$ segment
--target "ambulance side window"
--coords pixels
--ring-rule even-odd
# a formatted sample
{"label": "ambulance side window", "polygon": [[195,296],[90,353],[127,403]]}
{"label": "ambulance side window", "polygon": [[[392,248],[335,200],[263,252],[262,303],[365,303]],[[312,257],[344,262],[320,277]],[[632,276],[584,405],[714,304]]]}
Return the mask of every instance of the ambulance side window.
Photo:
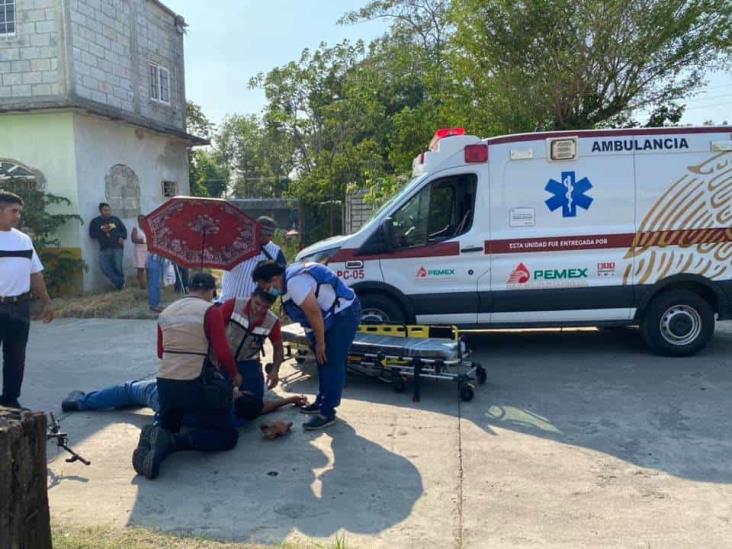
{"label": "ambulance side window", "polygon": [[414,196],[392,216],[393,240],[396,248],[406,248],[424,246],[450,239],[462,235],[471,229],[473,219],[477,178],[473,173],[436,179]]}

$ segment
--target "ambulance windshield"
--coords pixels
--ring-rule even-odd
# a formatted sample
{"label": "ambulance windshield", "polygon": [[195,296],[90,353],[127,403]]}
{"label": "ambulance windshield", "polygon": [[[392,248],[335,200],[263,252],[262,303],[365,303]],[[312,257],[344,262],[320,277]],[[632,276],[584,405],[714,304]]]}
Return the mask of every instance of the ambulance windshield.
{"label": "ambulance windshield", "polygon": [[403,197],[411,192],[424,178],[427,174],[423,174],[413,178],[407,183],[395,194],[378,209],[361,228],[358,232],[370,230],[374,224],[378,223],[382,216],[382,214]]}

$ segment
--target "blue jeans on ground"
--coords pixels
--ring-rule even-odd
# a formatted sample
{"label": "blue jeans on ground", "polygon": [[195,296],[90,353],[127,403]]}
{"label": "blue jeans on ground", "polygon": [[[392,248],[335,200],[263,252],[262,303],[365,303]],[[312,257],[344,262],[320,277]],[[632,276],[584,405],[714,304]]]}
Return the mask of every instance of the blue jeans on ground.
{"label": "blue jeans on ground", "polygon": [[333,323],[325,333],[326,347],[326,364],[317,364],[319,380],[319,391],[315,401],[319,404],[320,414],[329,419],[333,418],[336,414],[335,409],[340,403],[343,390],[345,383],[347,355],[356,333],[361,317],[361,303],[357,300],[348,308],[335,315]]}
{"label": "blue jeans on ground", "polygon": [[[175,451],[184,450],[219,451],[232,449],[238,441],[238,432],[234,423],[232,414],[230,409],[206,409],[203,404],[205,400],[203,387],[198,380],[173,380],[157,378],[157,384],[160,407],[159,414],[161,428],[175,434]],[[195,426],[183,433],[179,432],[187,414],[196,414]]]}
{"label": "blue jeans on ground", "polygon": [[100,267],[104,274],[112,283],[118,289],[123,289],[125,284],[125,278],[123,268],[123,248],[106,248],[100,250]]}
{"label": "blue jeans on ground", "polygon": [[161,285],[163,273],[164,260],[160,257],[154,254],[149,254],[147,261],[148,296],[149,308],[156,308],[160,305]]}
{"label": "blue jeans on ground", "polygon": [[159,404],[156,379],[148,379],[146,380],[134,380],[107,387],[103,389],[86,393],[77,403],[80,410],[92,410],[134,407],[151,407],[157,414]]}
{"label": "blue jeans on ground", "polygon": [[261,363],[257,360],[249,360],[237,363],[238,369],[243,381],[240,387],[240,390],[249,392],[259,399],[263,399],[264,395],[264,387],[265,381]]}

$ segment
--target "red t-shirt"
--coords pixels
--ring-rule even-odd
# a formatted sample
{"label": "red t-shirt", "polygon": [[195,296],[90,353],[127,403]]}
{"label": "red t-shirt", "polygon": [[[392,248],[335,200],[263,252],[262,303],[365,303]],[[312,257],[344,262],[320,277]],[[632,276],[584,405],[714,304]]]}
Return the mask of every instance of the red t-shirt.
{"label": "red t-shirt", "polygon": [[[204,331],[211,345],[212,350],[226,372],[232,379],[238,372],[237,366],[230,348],[226,332],[226,323],[228,319],[225,321],[221,311],[222,308],[213,306],[207,312],[204,323]],[[157,350],[158,358],[162,359],[163,355],[163,335],[160,327],[158,324],[157,339]]]}
{"label": "red t-shirt", "polygon": [[[281,332],[281,325],[279,320],[277,320],[272,328],[268,337],[274,346],[281,345],[283,344],[283,340]],[[222,317],[225,323],[228,323],[234,310],[236,299],[229,299],[220,306]],[[250,328],[254,328],[262,324],[266,316],[266,312],[257,318],[253,318]],[[244,311],[245,315],[249,313],[249,303],[246,304]]]}

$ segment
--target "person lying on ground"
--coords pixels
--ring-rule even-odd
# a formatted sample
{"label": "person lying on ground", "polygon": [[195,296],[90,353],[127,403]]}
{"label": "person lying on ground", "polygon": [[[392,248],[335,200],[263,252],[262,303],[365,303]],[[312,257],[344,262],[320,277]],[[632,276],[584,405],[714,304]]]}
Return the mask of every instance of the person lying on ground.
{"label": "person lying on ground", "polygon": [[[129,381],[86,393],[79,391],[72,391],[62,402],[62,408],[64,412],[118,409],[137,407],[150,407],[157,414],[159,407],[157,384],[155,378]],[[268,414],[288,405],[300,407],[308,404],[305,396],[297,396],[264,400],[256,395],[262,391],[254,386],[251,380],[240,390],[236,390],[233,405],[234,422],[239,427],[261,415]],[[183,421],[184,425],[196,424],[195,414],[189,414]]]}

